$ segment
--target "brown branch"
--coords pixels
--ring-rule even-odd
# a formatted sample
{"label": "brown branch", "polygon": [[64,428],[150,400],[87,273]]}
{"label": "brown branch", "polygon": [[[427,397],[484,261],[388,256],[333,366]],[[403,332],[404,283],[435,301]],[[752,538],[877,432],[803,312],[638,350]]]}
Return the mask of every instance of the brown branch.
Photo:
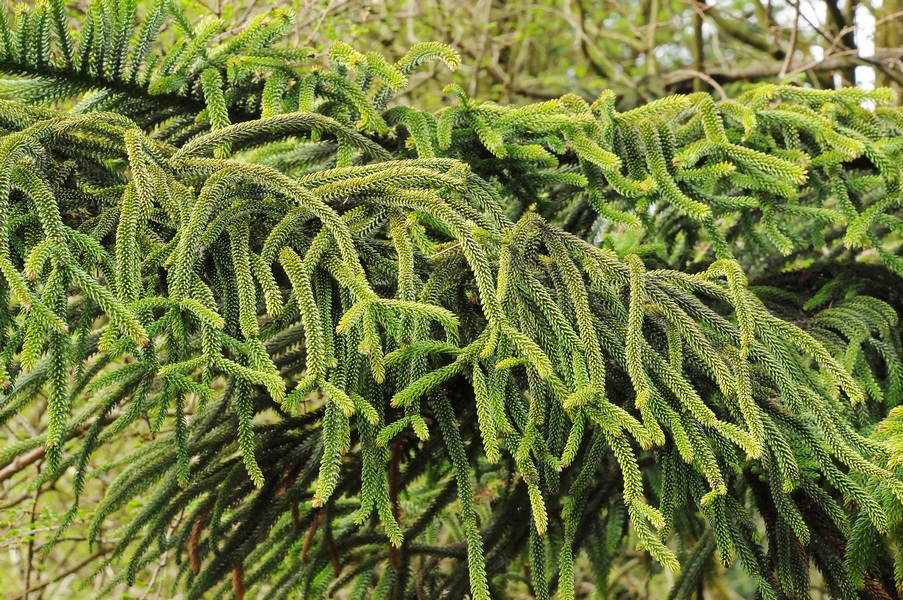
{"label": "brown branch", "polygon": [[319,512],[316,517],[312,521],[307,532],[302,549],[301,557],[304,564],[307,564],[308,560],[308,554],[315,534],[323,520],[323,513]]}
{"label": "brown branch", "polygon": [[[694,70],[703,75],[706,71],[705,60],[705,50],[703,32],[703,27],[704,17],[701,6],[694,4],[694,11],[693,19],[694,27],[693,46]],[[702,77],[698,76],[693,81],[693,88],[694,92],[699,92],[704,90],[702,83],[707,80],[707,76]]]}
{"label": "brown branch", "polygon": [[[0,482],[7,480],[28,466],[36,462],[44,457],[46,453],[46,447],[42,445],[26,453],[18,456],[0,470]],[[66,439],[66,441],[85,432],[93,426],[98,417],[92,417],[83,423],[81,426],[70,431]],[[109,415],[104,419],[105,423],[111,422],[118,418],[122,413],[118,411]]]}
{"label": "brown branch", "polygon": [[34,592],[39,591],[75,573],[96,559],[108,553],[110,549],[99,549],[82,561],[56,576],[29,588],[24,592],[18,596],[12,600],[24,600],[30,594]]}
{"label": "brown branch", "polygon": [[660,7],[659,0],[651,0],[649,10],[649,15],[647,27],[645,34],[645,55],[647,73],[652,76],[658,72],[655,51],[656,46],[655,41],[656,37],[658,12]]}
{"label": "brown branch", "polygon": [[795,5],[795,18],[788,49],[786,53],[785,59],[778,77],[779,79],[783,79],[786,75],[792,63],[793,56],[795,52],[799,28],[800,15],[801,11],[799,1]]}
{"label": "brown branch", "polygon": [[[799,12],[801,17],[811,29],[830,44],[836,44],[837,40],[803,13]],[[793,0],[787,0],[790,5],[797,11],[800,11],[800,2]]]}
{"label": "brown branch", "polygon": [[329,550],[332,564],[334,577],[338,577],[341,572],[341,565],[335,540],[330,527],[327,526],[326,531],[327,535],[326,536],[327,545]]}
{"label": "brown branch", "polygon": [[210,512],[208,508],[198,519],[194,524],[191,531],[188,542],[189,554],[190,561],[189,564],[191,570],[195,576],[200,572],[200,560],[198,548],[201,535],[205,524]]}
{"label": "brown branch", "polygon": [[727,100],[729,96],[722,86],[713,78],[706,73],[692,69],[683,69],[672,72],[671,75],[675,76],[684,74],[691,75],[694,79],[703,81],[708,84],[720,94],[721,98]]}
{"label": "brown branch", "polygon": [[766,53],[772,56],[776,59],[784,59],[784,54],[782,49],[776,48],[766,39],[741,26],[736,19],[725,15],[715,6],[703,4],[707,16],[711,17],[719,29],[729,36],[750,47]]}
{"label": "brown branch", "polygon": [[300,516],[299,503],[300,502],[296,501],[291,504],[291,518],[293,526],[296,530],[300,529]]}
{"label": "brown branch", "polygon": [[[23,595],[24,598],[28,599],[31,580],[31,576],[33,567],[35,536],[31,536],[28,543],[26,568],[25,577],[25,586],[26,590]],[[33,529],[37,514],[37,509],[40,498],[41,490],[40,486],[35,490],[34,497],[30,514],[30,525]],[[41,471],[41,461],[37,466],[38,475]]]}
{"label": "brown branch", "polygon": [[36,462],[44,457],[46,452],[46,447],[42,445],[20,456],[18,456],[12,461],[0,470],[0,482],[5,481],[28,466]]}
{"label": "brown branch", "polygon": [[244,570],[243,563],[237,563],[233,566],[232,573],[232,588],[237,600],[244,600],[245,593],[244,576]]}
{"label": "brown branch", "polygon": [[[837,53],[826,57],[822,60],[800,67],[794,73],[805,71],[829,72],[852,67],[857,65],[882,66],[887,63],[903,58],[903,50],[897,49],[876,49],[874,55],[870,57],[861,57],[853,51]],[[707,75],[722,83],[735,81],[754,80],[772,78],[780,74],[782,63],[759,63],[747,67],[731,68],[712,68],[707,71]],[[693,79],[698,76],[689,70],[682,70],[667,74],[655,79],[666,87],[675,86]]]}
{"label": "brown branch", "polygon": [[580,38],[580,48],[582,53],[588,62],[592,71],[598,76],[603,78],[607,78],[608,74],[604,68],[594,59],[590,52],[588,40],[585,33],[586,29],[586,9],[582,0],[578,0],[576,3],[579,19],[578,23],[580,30],[578,34]]}
{"label": "brown branch", "polygon": [[425,564],[418,574],[416,586],[417,600],[426,600],[425,584],[426,578],[431,570],[439,563],[439,557],[431,557]]}

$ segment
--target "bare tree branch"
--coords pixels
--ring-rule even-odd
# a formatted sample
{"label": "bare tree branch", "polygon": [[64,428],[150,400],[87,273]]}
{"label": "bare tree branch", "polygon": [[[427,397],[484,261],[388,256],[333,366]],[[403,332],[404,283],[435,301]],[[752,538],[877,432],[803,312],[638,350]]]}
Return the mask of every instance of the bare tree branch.
{"label": "bare tree branch", "polygon": [[49,579],[29,588],[24,592],[12,600],[24,600],[30,594],[43,589],[52,584],[62,580],[69,576],[78,572],[84,567],[103,555],[107,554],[110,550],[105,548],[99,549],[83,560],[64,571]]}
{"label": "bare tree branch", "polygon": [[[861,57],[854,51],[841,52],[827,56],[822,60],[810,63],[800,67],[790,74],[806,71],[829,72],[854,67],[858,65],[881,66],[889,65],[903,58],[903,49],[877,49],[872,57]],[[761,63],[745,67],[733,68],[711,68],[706,73],[713,79],[722,83],[747,80],[751,81],[772,78],[780,74],[783,65],[779,63]],[[680,70],[661,76],[657,82],[667,87],[672,87],[696,78],[697,74],[687,70]]]}

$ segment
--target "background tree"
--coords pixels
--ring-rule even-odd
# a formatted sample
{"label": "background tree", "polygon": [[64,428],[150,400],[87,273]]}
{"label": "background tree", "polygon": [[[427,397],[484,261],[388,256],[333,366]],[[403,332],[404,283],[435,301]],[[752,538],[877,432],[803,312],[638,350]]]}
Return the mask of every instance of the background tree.
{"label": "background tree", "polygon": [[[899,85],[902,80],[898,39],[903,16],[894,2],[759,2],[700,2],[649,0],[638,2],[538,1],[464,2],[449,0],[363,2],[338,0],[315,2],[310,0],[293,5],[300,15],[291,42],[324,50],[333,39],[343,39],[364,50],[377,50],[396,60],[414,43],[437,40],[453,46],[463,56],[462,67],[453,79],[472,95],[507,102],[548,99],[574,92],[593,100],[602,89],[614,89],[625,109],[669,93],[724,88],[734,96],[749,82],[795,82],[822,88],[859,84]],[[211,10],[239,23],[272,6],[288,6],[282,1],[188,5],[190,12]],[[415,77],[404,97],[411,96],[438,107],[442,86],[432,68]]]}
{"label": "background tree", "polygon": [[[724,89],[733,97],[748,83],[777,81],[829,88],[851,84],[897,86],[903,81],[898,43],[903,17],[894,1],[823,2],[819,0],[756,2],[699,2],[651,0],[636,2],[569,0],[526,1],[388,0],[285,0],[225,2],[183,2],[188,20],[212,13],[239,29],[249,20],[275,8],[287,8],[299,15],[286,39],[294,46],[311,46],[325,64],[325,50],[338,38],[364,51],[376,50],[393,60],[401,58],[413,44],[429,41],[447,42],[463,56],[462,68],[450,78],[432,66],[415,75],[399,101],[416,98],[416,103],[437,109],[441,104],[441,90],[449,80],[459,83],[469,94],[506,103],[555,98],[572,92],[593,100],[604,88],[615,91],[623,108],[630,108],[668,93]],[[163,33],[162,40],[174,41],[179,34],[171,29]],[[84,14],[85,2],[73,7]]]}

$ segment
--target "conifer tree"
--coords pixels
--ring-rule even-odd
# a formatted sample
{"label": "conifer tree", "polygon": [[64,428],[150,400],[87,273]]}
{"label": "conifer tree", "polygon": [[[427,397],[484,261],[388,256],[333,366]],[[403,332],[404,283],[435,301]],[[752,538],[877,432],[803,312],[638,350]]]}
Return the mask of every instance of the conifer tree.
{"label": "conifer tree", "polygon": [[[4,423],[41,401],[47,431],[0,451],[2,464],[44,447],[47,461],[36,487],[73,473],[73,505],[56,525],[55,540],[72,524],[99,450],[131,429],[148,426],[159,435],[103,468],[117,477],[93,512],[90,538],[95,542],[133,497],[146,499],[138,517],[117,532],[117,547],[101,567],[117,573],[100,594],[130,583],[165,554],[177,563],[176,589],[190,599],[227,596],[393,598],[503,598],[524,577],[535,598],[574,598],[580,579],[604,589],[624,547],[634,544],[676,575],[672,598],[691,598],[719,563],[741,565],[762,598],[807,598],[813,571],[836,598],[896,598],[903,584],[903,373],[900,327],[903,119],[888,90],[821,90],[766,84],[717,104],[709,94],[669,96],[623,113],[609,92],[590,102],[574,95],[518,107],[482,102],[450,84],[447,106],[434,114],[391,102],[422,63],[437,60],[455,70],[459,60],[452,48],[418,44],[397,64],[336,42],[323,69],[308,51],[277,44],[294,23],[289,12],[272,11],[230,36],[213,16],[191,24],[174,1],[94,0],[75,24],[62,0],[49,0],[2,15],[0,30],[0,181],[0,415]],[[183,41],[162,50],[154,42],[163,27],[180,28]]]}

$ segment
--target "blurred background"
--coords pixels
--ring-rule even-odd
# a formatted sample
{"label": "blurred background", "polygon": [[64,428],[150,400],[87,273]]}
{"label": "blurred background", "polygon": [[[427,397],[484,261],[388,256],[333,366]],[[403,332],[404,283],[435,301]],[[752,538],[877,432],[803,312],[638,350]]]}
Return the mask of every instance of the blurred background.
{"label": "blurred background", "polygon": [[[363,50],[378,50],[397,58],[418,41],[443,41],[459,49],[463,66],[453,78],[472,94],[506,103],[542,100],[570,92],[593,98],[603,89],[613,89],[627,106],[672,93],[706,89],[735,96],[746,85],[763,81],[796,82],[822,88],[854,84],[867,87],[903,85],[903,0],[545,0],[277,0],[261,1],[195,0],[188,2],[198,13],[211,11],[239,24],[272,7],[293,5],[298,15],[293,42],[323,52],[331,40],[341,39]],[[452,78],[427,71],[415,78],[409,96],[418,96],[418,102],[441,102],[441,89]]]}

